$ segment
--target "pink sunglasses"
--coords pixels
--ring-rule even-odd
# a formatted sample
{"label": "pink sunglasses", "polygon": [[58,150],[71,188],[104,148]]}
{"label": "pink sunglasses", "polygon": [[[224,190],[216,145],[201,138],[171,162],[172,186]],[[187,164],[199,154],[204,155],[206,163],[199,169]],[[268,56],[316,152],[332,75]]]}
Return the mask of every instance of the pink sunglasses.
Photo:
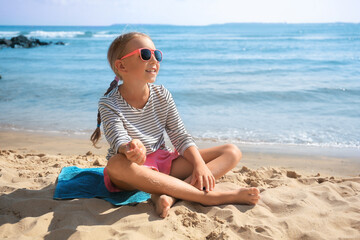
{"label": "pink sunglasses", "polygon": [[154,55],[156,60],[159,62],[163,61],[162,60],[162,52],[159,50],[154,50],[146,48],[139,48],[128,54],[124,56],[119,60],[121,60],[128,57],[133,55],[139,52],[140,58],[144,61],[149,61],[151,58],[152,54]]}

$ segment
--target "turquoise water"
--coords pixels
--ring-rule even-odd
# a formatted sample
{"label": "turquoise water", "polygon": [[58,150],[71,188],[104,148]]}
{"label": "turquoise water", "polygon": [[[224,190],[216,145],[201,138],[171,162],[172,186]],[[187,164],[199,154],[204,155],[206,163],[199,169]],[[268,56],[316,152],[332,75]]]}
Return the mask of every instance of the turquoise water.
{"label": "turquoise water", "polygon": [[114,76],[106,60],[107,49],[113,38],[124,32],[141,31],[150,34],[157,48],[163,51],[164,57],[156,84],[162,84],[172,92],[182,118],[188,130],[195,138],[215,140],[227,140],[239,143],[301,145],[360,148],[360,24],[237,24],[215,25],[198,27],[157,25],[118,25],[102,27],[0,26],[0,37],[8,38],[22,34],[45,41],[66,41],[66,46],[53,45],[28,49],[19,49],[4,48],[0,50],[0,128],[22,130],[84,134],[90,135],[96,126],[97,104],[99,98],[107,89]]}

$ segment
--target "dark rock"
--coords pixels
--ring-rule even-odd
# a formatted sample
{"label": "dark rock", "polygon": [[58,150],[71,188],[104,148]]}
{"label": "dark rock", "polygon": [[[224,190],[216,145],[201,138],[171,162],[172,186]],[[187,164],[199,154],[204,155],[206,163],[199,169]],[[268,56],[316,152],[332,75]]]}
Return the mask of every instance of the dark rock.
{"label": "dark rock", "polygon": [[98,159],[94,161],[93,166],[101,166],[101,164]]}
{"label": "dark rock", "polygon": [[7,47],[11,47],[10,46],[12,42],[13,41],[4,38],[2,39],[0,39],[0,45],[6,45]]}
{"label": "dark rock", "polygon": [[33,47],[33,43],[26,37],[23,35],[19,35],[19,36],[11,38],[11,42],[12,42],[10,46],[13,48],[17,45],[24,47],[24,48],[28,48]]}
{"label": "dark rock", "polygon": [[322,183],[326,181],[328,181],[328,179],[326,178],[319,178],[317,179],[318,183]]}
{"label": "dark rock", "polygon": [[[52,42],[43,42],[38,39],[29,39],[23,35],[19,35],[19,36],[11,38],[10,40],[4,38],[0,39],[0,47],[3,47],[5,44],[5,47],[17,48],[20,47],[26,48],[30,48],[38,46],[44,46],[52,44]],[[65,43],[60,41],[55,43],[57,45],[65,45]]]}
{"label": "dark rock", "polygon": [[2,79],[2,76],[0,74],[0,79]]}
{"label": "dark rock", "polygon": [[287,171],[287,177],[291,178],[295,178],[295,179],[300,177],[302,176],[298,174],[294,171]]}
{"label": "dark rock", "polygon": [[42,42],[38,39],[35,39],[35,44],[42,46],[47,45],[51,44],[47,42]]}

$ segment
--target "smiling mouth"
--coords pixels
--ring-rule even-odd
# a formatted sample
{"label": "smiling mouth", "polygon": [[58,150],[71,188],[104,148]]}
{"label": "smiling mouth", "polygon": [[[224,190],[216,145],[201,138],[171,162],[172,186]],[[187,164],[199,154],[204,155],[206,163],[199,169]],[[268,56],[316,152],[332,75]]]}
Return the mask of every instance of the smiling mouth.
{"label": "smiling mouth", "polygon": [[145,70],[146,72],[151,73],[156,73],[156,70],[154,69],[150,69],[152,70]]}

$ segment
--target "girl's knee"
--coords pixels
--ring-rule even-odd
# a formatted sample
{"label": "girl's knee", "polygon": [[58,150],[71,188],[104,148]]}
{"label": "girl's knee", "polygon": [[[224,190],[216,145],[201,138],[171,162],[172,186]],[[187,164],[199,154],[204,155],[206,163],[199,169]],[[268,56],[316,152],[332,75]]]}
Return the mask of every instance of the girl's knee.
{"label": "girl's knee", "polygon": [[225,153],[231,156],[231,158],[234,162],[234,164],[236,164],[240,161],[242,157],[242,153],[241,151],[236,145],[232,144],[226,144],[225,146],[224,144],[224,149]]}
{"label": "girl's knee", "polygon": [[134,175],[136,171],[136,169],[134,172],[134,165],[135,163],[130,162],[125,156],[120,154],[117,154],[110,158],[106,167],[107,173],[113,185],[114,184],[118,188],[125,191],[132,191],[136,189],[136,188],[131,185],[132,181],[130,180],[134,179]]}
{"label": "girl's knee", "polygon": [[128,160],[124,155],[120,154],[116,154],[109,159],[106,168],[107,170],[109,175],[113,178],[115,178],[119,180],[127,174],[131,172],[131,164],[134,164]]}

